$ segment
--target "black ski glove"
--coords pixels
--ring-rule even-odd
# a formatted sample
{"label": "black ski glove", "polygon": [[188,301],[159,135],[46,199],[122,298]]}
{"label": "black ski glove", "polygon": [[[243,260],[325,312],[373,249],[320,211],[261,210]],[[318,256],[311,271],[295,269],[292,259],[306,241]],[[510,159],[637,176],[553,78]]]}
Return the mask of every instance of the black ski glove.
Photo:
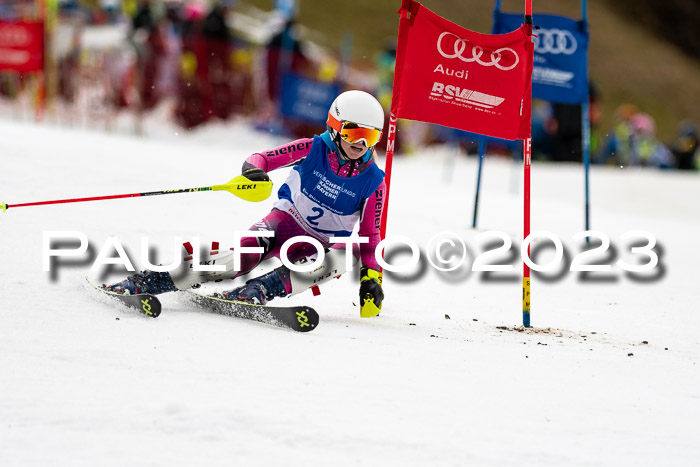
{"label": "black ski glove", "polygon": [[263,170],[259,168],[250,168],[242,172],[242,175],[251,181],[260,182],[265,182],[270,181],[268,174]]}
{"label": "black ski glove", "polygon": [[372,300],[375,306],[380,309],[383,301],[384,295],[381,282],[382,280],[378,271],[365,267],[361,267],[360,301],[362,307],[367,300]]}

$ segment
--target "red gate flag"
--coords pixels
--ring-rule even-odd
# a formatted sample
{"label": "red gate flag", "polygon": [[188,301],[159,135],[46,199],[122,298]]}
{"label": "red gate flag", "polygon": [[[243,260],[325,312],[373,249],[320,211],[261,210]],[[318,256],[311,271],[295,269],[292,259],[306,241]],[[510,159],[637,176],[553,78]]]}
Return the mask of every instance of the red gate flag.
{"label": "red gate flag", "polygon": [[396,109],[396,117],[433,123],[481,134],[511,140],[528,138],[531,109],[530,91],[533,62],[533,45],[526,26],[502,35],[480,34],[461,27],[439,16],[415,1],[403,0],[400,12],[402,18],[409,21],[400,21],[392,107]]}
{"label": "red gate flag", "polygon": [[12,70],[20,72],[33,72],[42,71],[44,67],[44,27],[43,22],[14,22],[0,21],[0,70]]}

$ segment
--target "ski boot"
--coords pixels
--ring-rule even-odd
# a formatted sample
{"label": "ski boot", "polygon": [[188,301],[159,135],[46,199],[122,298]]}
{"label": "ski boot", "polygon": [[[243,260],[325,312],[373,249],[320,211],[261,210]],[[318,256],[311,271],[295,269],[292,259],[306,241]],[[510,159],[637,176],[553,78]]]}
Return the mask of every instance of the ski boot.
{"label": "ski boot", "polygon": [[221,293],[221,297],[227,300],[242,302],[258,305],[264,305],[270,300],[276,297],[283,297],[289,294],[276,270],[274,270],[262,276],[250,280],[243,286],[230,291]]}
{"label": "ski boot", "polygon": [[165,272],[143,271],[142,272],[128,277],[123,281],[110,285],[103,285],[103,289],[113,292],[126,295],[145,294],[150,294],[154,295],[177,290],[169,273]]}

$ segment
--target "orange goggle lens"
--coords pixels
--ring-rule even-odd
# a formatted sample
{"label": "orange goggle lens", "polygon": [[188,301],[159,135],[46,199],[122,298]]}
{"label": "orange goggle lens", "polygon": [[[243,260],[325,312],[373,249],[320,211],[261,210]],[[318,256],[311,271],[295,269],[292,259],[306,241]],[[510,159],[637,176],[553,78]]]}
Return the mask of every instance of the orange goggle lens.
{"label": "orange goggle lens", "polygon": [[345,122],[342,127],[340,134],[341,138],[347,142],[352,144],[364,141],[368,148],[376,145],[379,141],[381,139],[382,131],[377,129],[362,127],[356,124],[349,122]]}

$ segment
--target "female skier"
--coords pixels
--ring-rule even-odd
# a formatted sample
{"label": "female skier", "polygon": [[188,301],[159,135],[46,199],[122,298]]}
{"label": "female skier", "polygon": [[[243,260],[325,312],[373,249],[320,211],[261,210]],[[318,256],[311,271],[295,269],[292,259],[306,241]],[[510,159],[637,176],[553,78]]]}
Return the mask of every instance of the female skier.
{"label": "female skier", "polygon": [[[240,253],[240,269],[233,270],[233,252],[213,252],[206,264],[226,265],[225,272],[193,272],[187,262],[191,257],[185,258],[187,273],[182,275],[163,272],[144,271],[106,288],[119,293],[146,293],[155,294],[188,288],[207,281],[238,277],[248,273],[264,260],[274,257],[279,258],[282,245],[293,236],[309,236],[319,241],[326,252],[324,262],[310,273],[300,273],[281,266],[264,275],[248,280],[244,286],[222,293],[224,299],[265,305],[272,298],[293,295],[340,275],[346,270],[345,243],[331,243],[330,237],[349,237],[359,221],[359,236],[369,239],[353,249],[353,259],[362,263],[360,293],[361,317],[377,316],[384,297],[374,251],[380,240],[379,230],[385,192],[384,173],[378,168],[373,156],[375,147],[381,138],[384,119],[383,109],[377,100],[366,92],[354,90],[339,94],[329,109],[326,132],[308,139],[300,139],[270,150],[249,156],[243,164],[242,174],[252,181],[269,181],[267,172],[282,167],[295,166],[278,192],[278,200],[269,214],[251,227],[250,231],[273,231],[274,237],[246,237],[241,240],[241,247],[260,247],[263,253]],[[316,253],[316,247],[307,243],[295,243],[288,249],[287,257],[292,263],[303,262]]]}

